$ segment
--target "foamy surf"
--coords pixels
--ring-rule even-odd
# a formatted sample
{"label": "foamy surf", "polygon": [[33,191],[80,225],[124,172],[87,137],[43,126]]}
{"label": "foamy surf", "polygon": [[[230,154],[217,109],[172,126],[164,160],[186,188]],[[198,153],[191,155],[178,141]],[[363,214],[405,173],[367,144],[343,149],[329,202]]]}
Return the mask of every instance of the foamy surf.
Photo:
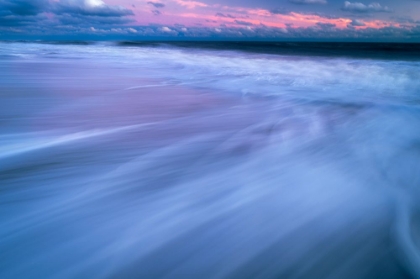
{"label": "foamy surf", "polygon": [[420,199],[420,111],[419,102],[420,74],[418,61],[373,59],[256,53],[227,49],[215,51],[202,48],[116,46],[111,44],[63,45],[8,43],[0,47],[0,108],[0,226],[0,278],[368,278],[420,278],[418,203]]}

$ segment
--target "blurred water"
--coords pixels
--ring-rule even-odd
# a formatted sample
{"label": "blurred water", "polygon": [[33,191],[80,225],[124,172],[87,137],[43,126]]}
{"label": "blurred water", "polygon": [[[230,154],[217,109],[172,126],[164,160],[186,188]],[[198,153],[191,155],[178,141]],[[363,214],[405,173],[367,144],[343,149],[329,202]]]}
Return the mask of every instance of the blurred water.
{"label": "blurred water", "polygon": [[420,278],[420,61],[411,61],[305,56],[287,56],[224,50],[165,47],[119,47],[111,44],[65,45],[21,43],[0,43],[0,278],[401,278]]}

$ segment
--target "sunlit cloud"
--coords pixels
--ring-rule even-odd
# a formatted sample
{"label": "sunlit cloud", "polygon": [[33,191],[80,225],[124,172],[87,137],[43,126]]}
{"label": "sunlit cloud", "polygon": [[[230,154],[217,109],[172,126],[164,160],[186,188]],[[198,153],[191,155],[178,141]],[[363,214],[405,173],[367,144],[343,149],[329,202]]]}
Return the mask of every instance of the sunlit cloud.
{"label": "sunlit cloud", "polygon": [[174,0],[176,3],[189,9],[193,9],[199,7],[207,7],[208,5],[204,3],[196,1],[182,0]]}
{"label": "sunlit cloud", "polygon": [[[357,29],[372,28],[381,28],[389,26],[394,26],[396,23],[390,21],[373,19],[355,19],[348,17],[330,17],[308,13],[289,12],[281,13],[259,8],[260,9],[242,7],[207,5],[200,2],[179,0],[173,1],[180,5],[189,5],[186,9],[192,11],[179,11],[171,8],[168,4],[165,11],[165,16],[154,20],[154,23],[168,25],[180,23],[189,26],[202,26],[215,27],[226,26],[242,28],[245,26],[265,26],[275,28],[303,28],[324,26],[328,25],[338,29],[345,29],[350,26]],[[137,17],[139,24],[147,24],[142,14]]]}
{"label": "sunlit cloud", "polygon": [[[420,21],[413,19],[401,21],[399,14],[393,10],[391,6],[377,3],[365,4],[357,2],[345,1],[338,5],[335,14],[327,11],[334,1],[320,0],[289,0],[275,8],[263,8],[265,2],[261,2],[261,7],[252,7],[245,2],[239,6],[224,2],[216,3],[209,0],[168,0],[164,1],[156,0],[59,0],[51,1],[43,0],[14,2],[10,0],[2,0],[0,4],[1,11],[0,16],[0,29],[3,33],[7,32],[12,33],[51,34],[67,32],[78,34],[82,32],[106,33],[106,29],[113,34],[118,30],[125,31],[119,33],[135,34],[140,39],[151,34],[161,34],[165,36],[248,36],[273,37],[286,34],[303,37],[318,36],[356,36],[366,30],[365,34],[375,34],[390,36],[403,33],[407,36],[417,36]],[[324,9],[326,12],[312,12],[313,9]],[[127,28],[131,28],[137,32],[129,32]]]}

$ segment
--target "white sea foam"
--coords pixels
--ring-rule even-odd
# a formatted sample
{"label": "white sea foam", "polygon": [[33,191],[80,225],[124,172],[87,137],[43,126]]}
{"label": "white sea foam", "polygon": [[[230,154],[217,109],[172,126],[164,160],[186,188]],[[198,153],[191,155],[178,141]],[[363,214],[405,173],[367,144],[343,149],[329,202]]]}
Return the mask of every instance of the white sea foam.
{"label": "white sea foam", "polygon": [[420,278],[419,252],[420,150],[420,63],[416,61],[380,60],[256,54],[234,51],[217,51],[168,47],[118,47],[103,43],[84,46],[10,43],[0,45],[0,76],[8,77],[0,80],[0,249],[0,278]]}

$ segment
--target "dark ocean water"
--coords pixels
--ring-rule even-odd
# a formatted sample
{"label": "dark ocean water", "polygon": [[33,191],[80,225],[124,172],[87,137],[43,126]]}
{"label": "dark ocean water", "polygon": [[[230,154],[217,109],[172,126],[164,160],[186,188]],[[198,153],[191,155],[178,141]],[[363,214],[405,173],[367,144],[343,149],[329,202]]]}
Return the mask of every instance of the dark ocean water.
{"label": "dark ocean water", "polygon": [[29,278],[214,278],[420,278],[420,58],[418,45],[401,44],[237,43],[141,43],[133,42],[111,43],[58,43],[2,42],[0,46],[0,279]]}
{"label": "dark ocean water", "polygon": [[[200,41],[190,42],[186,41],[160,42],[123,41],[115,44],[119,46],[142,47],[153,47],[172,46],[182,48],[188,48],[193,49],[195,48],[217,50],[233,50],[245,52],[270,54],[287,55],[337,57],[337,56],[359,58],[394,60],[420,60],[420,43],[374,43],[322,42],[258,42],[230,41],[226,42],[210,41]],[[77,44],[90,42],[71,42]],[[51,43],[61,43],[59,42],[48,42]]]}

